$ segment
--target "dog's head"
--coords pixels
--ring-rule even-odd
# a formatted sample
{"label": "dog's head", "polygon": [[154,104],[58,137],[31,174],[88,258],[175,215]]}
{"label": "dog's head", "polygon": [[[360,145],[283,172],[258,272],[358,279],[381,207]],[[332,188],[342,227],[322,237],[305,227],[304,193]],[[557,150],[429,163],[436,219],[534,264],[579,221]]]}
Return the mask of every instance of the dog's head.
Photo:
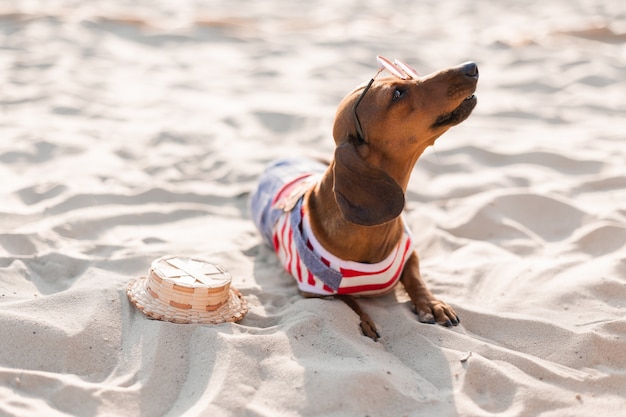
{"label": "dog's head", "polygon": [[[336,147],[333,167],[335,197],[344,217],[351,222],[366,226],[383,224],[399,216],[404,207],[404,194],[413,166],[424,150],[451,127],[462,122],[469,116],[476,104],[475,91],[478,78],[478,69],[475,63],[467,63],[456,67],[445,69],[417,79],[403,79],[392,77],[377,79],[358,102],[365,86],[352,91],[340,104],[336,116],[333,131]],[[356,111],[358,118],[354,116],[355,103],[359,103]],[[362,136],[357,127],[360,120]]]}

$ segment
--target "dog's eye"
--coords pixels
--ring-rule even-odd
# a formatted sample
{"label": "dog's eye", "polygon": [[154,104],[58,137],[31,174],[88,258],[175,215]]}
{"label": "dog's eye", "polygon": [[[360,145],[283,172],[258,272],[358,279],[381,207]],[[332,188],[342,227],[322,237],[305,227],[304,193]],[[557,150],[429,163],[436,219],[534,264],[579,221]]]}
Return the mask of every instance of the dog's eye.
{"label": "dog's eye", "polygon": [[402,98],[406,95],[407,91],[407,90],[399,88],[396,88],[393,93],[392,101],[396,101]]}

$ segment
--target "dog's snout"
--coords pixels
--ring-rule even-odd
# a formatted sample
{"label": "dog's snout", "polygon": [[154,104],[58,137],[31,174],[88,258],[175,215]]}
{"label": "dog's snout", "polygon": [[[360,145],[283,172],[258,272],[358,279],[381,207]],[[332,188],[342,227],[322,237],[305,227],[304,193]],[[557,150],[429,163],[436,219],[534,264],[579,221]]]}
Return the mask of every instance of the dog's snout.
{"label": "dog's snout", "polygon": [[474,78],[478,79],[479,75],[478,67],[476,63],[472,62],[469,62],[462,64],[462,69],[465,75]]}

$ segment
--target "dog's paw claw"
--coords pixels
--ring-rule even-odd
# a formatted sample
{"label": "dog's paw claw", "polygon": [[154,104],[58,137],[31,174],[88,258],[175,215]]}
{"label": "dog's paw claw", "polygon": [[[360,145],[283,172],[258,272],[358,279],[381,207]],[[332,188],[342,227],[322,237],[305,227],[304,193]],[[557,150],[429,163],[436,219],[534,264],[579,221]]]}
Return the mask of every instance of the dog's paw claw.
{"label": "dog's paw claw", "polygon": [[451,307],[440,301],[434,300],[432,301],[426,302],[421,306],[424,308],[415,308],[414,310],[418,316],[418,320],[423,323],[432,324],[438,323],[439,324],[446,327],[450,327],[457,326],[460,322],[459,318]]}

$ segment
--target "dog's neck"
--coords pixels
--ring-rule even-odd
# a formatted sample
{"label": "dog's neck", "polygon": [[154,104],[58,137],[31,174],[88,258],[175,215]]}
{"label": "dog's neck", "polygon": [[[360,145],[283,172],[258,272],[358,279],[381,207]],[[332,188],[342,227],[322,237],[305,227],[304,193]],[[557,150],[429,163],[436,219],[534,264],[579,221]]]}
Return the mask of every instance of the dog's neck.
{"label": "dog's neck", "polygon": [[[384,224],[372,226],[362,226],[348,221],[344,217],[336,201],[333,190],[334,180],[334,173],[331,165],[318,184],[305,195],[305,205],[308,209],[308,213],[311,228],[320,244],[327,250],[336,256],[344,260],[366,263],[375,263],[384,260],[396,246],[402,235],[404,227],[400,216]],[[371,241],[376,241],[377,245],[372,245]]]}

